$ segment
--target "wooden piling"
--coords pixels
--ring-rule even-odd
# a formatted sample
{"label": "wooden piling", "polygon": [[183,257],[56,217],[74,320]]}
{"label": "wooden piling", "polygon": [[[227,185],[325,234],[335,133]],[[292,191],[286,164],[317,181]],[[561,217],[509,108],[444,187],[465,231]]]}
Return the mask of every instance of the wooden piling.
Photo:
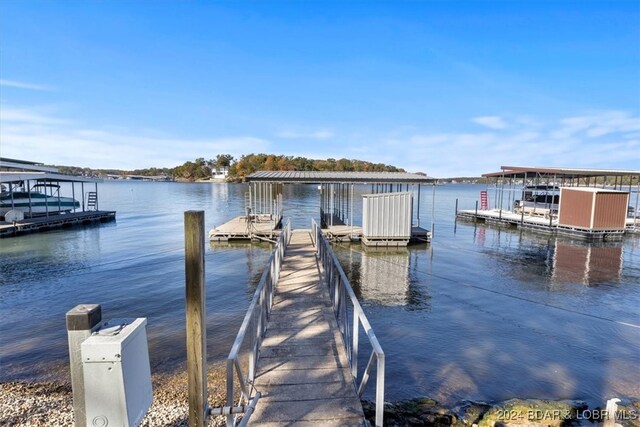
{"label": "wooden piling", "polygon": [[188,211],[184,213],[185,237],[186,319],[187,353],[188,396],[189,402],[189,427],[205,427],[207,423],[207,388],[206,365],[206,323],[205,290],[204,243],[204,211]]}

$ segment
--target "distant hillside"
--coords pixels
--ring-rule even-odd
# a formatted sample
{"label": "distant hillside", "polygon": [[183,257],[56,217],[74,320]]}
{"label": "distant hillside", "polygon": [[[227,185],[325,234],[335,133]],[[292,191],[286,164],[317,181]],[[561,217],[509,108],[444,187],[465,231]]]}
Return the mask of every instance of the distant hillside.
{"label": "distant hillside", "polygon": [[68,166],[56,166],[62,174],[66,174],[104,177],[110,175],[170,176],[177,180],[186,181],[193,181],[207,179],[217,170],[228,168],[228,182],[242,182],[247,175],[260,170],[275,171],[345,171],[368,172],[405,172],[405,170],[391,165],[344,158],[338,160],[331,158],[323,160],[282,155],[252,154],[243,155],[237,160],[227,154],[217,155],[215,159],[206,160],[201,158],[186,162],[181,165],[171,168],[151,168],[131,170],[103,169],[96,169]]}
{"label": "distant hillside", "polygon": [[239,160],[231,165],[229,172],[229,180],[238,181],[242,181],[248,175],[259,170],[274,171],[345,171],[368,172],[405,172],[403,169],[393,166],[380,163],[375,163],[359,160],[352,160],[343,158],[338,160],[331,158],[324,160],[310,159],[302,157],[297,157],[281,155],[265,154],[251,154],[242,156]]}

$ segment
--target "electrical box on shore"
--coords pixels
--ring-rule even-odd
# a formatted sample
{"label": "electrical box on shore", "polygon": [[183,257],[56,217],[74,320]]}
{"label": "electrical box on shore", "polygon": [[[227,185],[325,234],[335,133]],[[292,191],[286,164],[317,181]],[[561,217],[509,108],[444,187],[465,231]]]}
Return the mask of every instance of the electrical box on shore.
{"label": "electrical box on shore", "polygon": [[152,390],[145,317],[135,319],[113,319],[103,323],[101,327],[81,344],[81,351],[85,386],[86,422],[87,427],[132,427],[140,424],[152,402]]}

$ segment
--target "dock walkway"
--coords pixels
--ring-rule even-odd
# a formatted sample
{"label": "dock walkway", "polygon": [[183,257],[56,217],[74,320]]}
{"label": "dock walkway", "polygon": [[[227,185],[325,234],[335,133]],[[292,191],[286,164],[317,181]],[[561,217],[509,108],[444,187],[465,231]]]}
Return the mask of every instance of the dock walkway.
{"label": "dock walkway", "polygon": [[264,339],[260,348],[254,387],[263,394],[249,423],[274,426],[301,422],[305,425],[342,426],[361,426],[365,424],[362,406],[355,387],[342,337],[340,333],[327,288],[322,282],[309,230],[298,230],[293,232],[283,262]]}

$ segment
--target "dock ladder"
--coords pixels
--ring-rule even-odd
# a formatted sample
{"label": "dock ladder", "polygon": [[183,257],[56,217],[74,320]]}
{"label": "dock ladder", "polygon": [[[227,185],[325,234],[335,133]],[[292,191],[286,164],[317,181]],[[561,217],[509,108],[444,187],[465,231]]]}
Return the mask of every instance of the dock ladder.
{"label": "dock ladder", "polygon": [[98,206],[98,201],[97,192],[88,192],[87,195],[87,210],[97,210]]}
{"label": "dock ladder", "polygon": [[482,190],[480,193],[481,210],[488,210],[489,208],[488,193],[486,190]]}

